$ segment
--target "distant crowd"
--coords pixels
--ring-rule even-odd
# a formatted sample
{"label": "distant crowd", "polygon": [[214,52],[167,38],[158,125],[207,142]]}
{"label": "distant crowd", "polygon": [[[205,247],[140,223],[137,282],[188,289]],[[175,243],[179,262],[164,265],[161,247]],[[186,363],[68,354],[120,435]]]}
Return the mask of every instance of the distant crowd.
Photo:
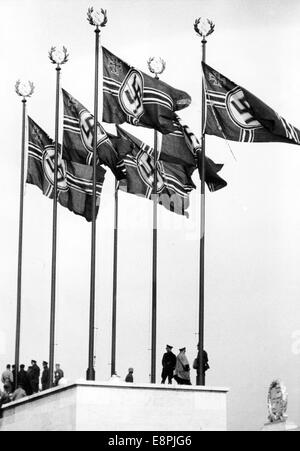
{"label": "distant crowd", "polygon": [[[20,365],[20,369],[16,375],[16,370],[15,365],[7,364],[5,371],[1,374],[1,381],[3,385],[3,391],[0,389],[0,406],[11,401],[15,401],[39,392],[41,388],[42,392],[50,388],[50,384],[51,376],[47,361],[42,362],[43,368],[42,375],[40,369],[35,360],[31,360],[31,364],[26,371],[25,369],[25,365]],[[64,378],[64,373],[59,364],[56,364],[53,380],[53,386],[58,386],[61,379]]]}

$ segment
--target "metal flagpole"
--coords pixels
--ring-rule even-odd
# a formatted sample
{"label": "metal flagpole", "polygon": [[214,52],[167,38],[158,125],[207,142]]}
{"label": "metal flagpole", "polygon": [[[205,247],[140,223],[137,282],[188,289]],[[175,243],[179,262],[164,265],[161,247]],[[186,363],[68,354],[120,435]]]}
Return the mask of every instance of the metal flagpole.
{"label": "metal flagpole", "polygon": [[57,244],[57,209],[58,187],[59,142],[59,110],[60,88],[60,77],[61,65],[66,63],[68,60],[68,55],[67,50],[64,46],[61,50],[53,46],[49,52],[49,57],[52,63],[56,65],[56,95],[55,118],[55,138],[54,161],[53,201],[53,214],[52,237],[52,260],[51,283],[51,297],[50,320],[50,335],[49,356],[49,360],[50,388],[53,387],[54,359],[55,337],[55,324],[56,302],[56,266]]}
{"label": "metal flagpole", "polygon": [[23,220],[24,194],[25,172],[25,140],[26,118],[26,109],[27,97],[30,97],[34,91],[34,85],[32,82],[22,83],[18,80],[15,86],[15,90],[18,95],[22,97],[22,132],[21,155],[21,165],[20,188],[19,224],[18,260],[17,290],[17,301],[16,324],[15,353],[15,381],[14,379],[15,390],[17,387],[17,382],[20,359],[20,342],[21,320],[21,316],[22,274],[22,262],[23,240]]}
{"label": "metal flagpole", "polygon": [[92,219],[91,244],[91,263],[90,286],[90,305],[89,328],[89,344],[88,367],[86,374],[87,380],[95,380],[94,356],[95,338],[95,290],[96,246],[96,181],[97,159],[97,135],[98,113],[98,89],[99,67],[100,28],[105,26],[107,22],[107,15],[106,10],[101,9],[101,14],[92,7],[88,9],[88,20],[91,25],[96,27],[95,30],[95,76],[94,99],[94,120],[93,143],[93,196]]}
{"label": "metal flagpole", "polygon": [[[151,375],[150,379],[151,383],[156,383],[156,353],[157,331],[157,208],[158,204],[157,187],[157,174],[158,152],[158,134],[157,130],[154,130],[154,174],[152,195],[153,203],[153,241],[152,264],[152,319],[151,342]],[[155,75],[155,79],[159,79],[158,75],[162,73],[165,69],[166,63],[160,58],[151,57],[148,61],[148,65],[149,71]]]}
{"label": "metal flagpole", "polygon": [[[205,89],[204,80],[202,80],[202,109],[201,144],[201,149],[198,154],[198,168],[201,180],[201,207],[200,230],[200,264],[199,287],[199,341],[198,345],[199,355],[199,368],[197,372],[197,385],[205,385],[204,353],[204,322],[205,288],[205,109],[206,105],[205,100]],[[210,20],[202,18],[195,19],[194,27],[195,31],[202,39],[202,62],[206,62],[206,39],[214,30],[214,24]]]}
{"label": "metal flagpole", "polygon": [[118,266],[118,182],[116,178],[115,183],[115,199],[114,222],[114,245],[113,268],[113,292],[112,315],[112,337],[111,360],[111,376],[116,373],[116,330],[117,308],[117,278],[118,272],[117,274]]}

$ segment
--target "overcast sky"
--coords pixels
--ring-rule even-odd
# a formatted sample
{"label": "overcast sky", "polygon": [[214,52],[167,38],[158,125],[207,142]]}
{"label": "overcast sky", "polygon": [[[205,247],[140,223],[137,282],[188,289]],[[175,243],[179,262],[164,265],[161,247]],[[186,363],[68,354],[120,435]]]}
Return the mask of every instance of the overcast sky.
{"label": "overcast sky", "polygon": [[[259,429],[267,419],[266,398],[269,385],[274,378],[281,378],[288,387],[290,419],[300,425],[300,280],[300,207],[299,146],[275,143],[250,144],[230,143],[234,159],[225,140],[209,136],[207,140],[207,155],[225,166],[220,175],[228,181],[228,187],[219,192],[207,194],[206,238],[205,347],[209,353],[211,369],[207,375],[207,386],[229,386],[229,426],[234,429]],[[294,125],[300,128],[299,104],[300,92],[300,3],[296,0],[159,0],[107,0],[93,5],[108,9],[108,24],[101,34],[102,43],[116,55],[146,72],[149,56],[160,56],[168,63],[162,79],[172,85],[189,92],[193,104],[180,115],[200,137],[201,101],[201,42],[193,30],[194,19],[204,15],[216,22],[215,33],[208,38],[207,63],[263,100]],[[54,138],[55,91],[55,68],[48,59],[48,51],[52,45],[66,45],[71,58],[62,70],[62,86],[93,112],[94,60],[94,33],[86,18],[86,10],[93,3],[83,0],[0,0],[1,122],[0,148],[2,153],[0,187],[1,208],[0,259],[0,368],[14,359],[21,129],[21,99],[13,92],[17,78],[31,79],[37,89],[28,103],[28,114]],[[136,382],[148,382],[150,369],[151,317],[152,206],[150,201],[120,192],[120,215],[117,372],[124,377],[129,366],[134,366]],[[167,343],[173,345],[176,353],[179,347],[186,346],[190,363],[196,357],[198,301],[200,189],[191,194],[190,219],[182,218],[159,207],[158,259],[158,306],[157,371],[159,379],[161,356]],[[55,360],[60,362],[69,380],[84,377],[88,361],[88,337],[90,250],[91,226],[82,218],[59,206],[57,304],[57,318]],[[35,186],[26,186],[24,224],[23,299],[21,362],[28,365],[31,359],[48,361],[51,263],[52,204]],[[110,375],[113,229],[113,178],[108,170],[97,224],[96,361],[97,380],[107,380]],[[153,131],[128,126],[124,127],[149,144],[153,143]],[[114,125],[106,128],[114,132]]]}

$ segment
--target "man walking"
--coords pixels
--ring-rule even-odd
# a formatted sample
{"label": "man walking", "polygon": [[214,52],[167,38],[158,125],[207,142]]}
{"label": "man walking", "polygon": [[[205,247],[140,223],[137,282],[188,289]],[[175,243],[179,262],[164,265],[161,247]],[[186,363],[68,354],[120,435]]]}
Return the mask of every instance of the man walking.
{"label": "man walking", "polygon": [[180,386],[181,385],[191,385],[190,376],[190,366],[187,358],[185,352],[186,352],[186,348],[184,347],[179,349],[179,353],[177,356],[176,360],[176,364],[174,378]]}
{"label": "man walking", "polygon": [[162,367],[163,367],[161,376],[162,380],[161,383],[164,384],[166,379],[167,377],[168,379],[168,384],[172,384],[172,380],[174,373],[174,372],[176,365],[176,357],[174,353],[172,351],[173,347],[169,345],[166,345],[166,353],[164,353],[162,360]]}

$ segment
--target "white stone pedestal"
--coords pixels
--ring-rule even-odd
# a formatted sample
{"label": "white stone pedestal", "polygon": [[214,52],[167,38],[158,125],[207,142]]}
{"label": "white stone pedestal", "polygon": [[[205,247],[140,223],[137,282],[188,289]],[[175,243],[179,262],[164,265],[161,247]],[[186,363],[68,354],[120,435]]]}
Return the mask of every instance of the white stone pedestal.
{"label": "white stone pedestal", "polygon": [[300,428],[295,424],[290,422],[284,421],[278,421],[271,423],[272,422],[266,423],[262,429],[262,431],[272,432],[277,431],[300,431]]}
{"label": "white stone pedestal", "polygon": [[169,431],[222,431],[227,429],[227,388],[196,387],[190,386],[173,386],[154,384],[135,384],[80,381],[76,383],[46,391],[3,406],[0,419],[0,431]]}

